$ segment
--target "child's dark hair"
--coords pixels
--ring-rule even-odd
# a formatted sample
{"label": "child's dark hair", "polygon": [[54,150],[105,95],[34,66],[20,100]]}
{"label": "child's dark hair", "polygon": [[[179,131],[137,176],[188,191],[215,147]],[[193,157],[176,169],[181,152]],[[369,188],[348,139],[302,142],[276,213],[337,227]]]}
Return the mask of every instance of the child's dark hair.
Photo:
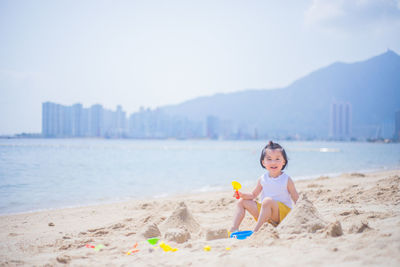
{"label": "child's dark hair", "polygon": [[285,161],[285,163],[282,168],[282,171],[286,167],[288,162],[287,155],[285,151],[282,147],[282,146],[277,143],[273,143],[273,141],[269,141],[268,145],[265,146],[262,151],[260,159],[260,163],[263,168],[265,168],[262,162],[263,162],[264,159],[266,155],[266,150],[269,149],[273,150],[278,149],[280,150]]}

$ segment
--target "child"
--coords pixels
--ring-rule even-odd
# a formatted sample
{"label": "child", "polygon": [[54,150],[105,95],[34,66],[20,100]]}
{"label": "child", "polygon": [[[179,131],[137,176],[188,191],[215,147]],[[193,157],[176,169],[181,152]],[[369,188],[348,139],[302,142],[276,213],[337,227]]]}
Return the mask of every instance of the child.
{"label": "child", "polygon": [[[298,199],[298,194],[291,178],[286,174],[282,172],[288,162],[285,150],[278,144],[271,141],[265,146],[261,153],[260,162],[261,166],[268,171],[260,177],[255,188],[252,193],[245,193],[239,192],[240,199],[237,205],[237,208],[232,228],[229,230],[232,232],[238,231],[240,225],[245,215],[246,210],[256,219],[257,223],[253,231],[257,232],[262,225],[266,222],[270,222],[275,226],[279,224],[291,210],[292,206],[292,199],[295,204]],[[261,192],[261,203],[256,202],[255,199]]]}

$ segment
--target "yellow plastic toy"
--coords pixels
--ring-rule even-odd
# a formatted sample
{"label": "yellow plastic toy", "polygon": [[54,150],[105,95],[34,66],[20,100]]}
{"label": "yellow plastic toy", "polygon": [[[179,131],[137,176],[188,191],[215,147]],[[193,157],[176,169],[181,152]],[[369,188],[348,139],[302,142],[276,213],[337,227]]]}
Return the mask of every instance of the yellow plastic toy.
{"label": "yellow plastic toy", "polygon": [[204,249],[204,251],[210,251],[211,249],[211,247],[209,246],[205,246]]}
{"label": "yellow plastic toy", "polygon": [[161,242],[159,246],[166,252],[170,251],[174,252],[178,250],[177,248],[172,248],[172,247],[168,245],[163,242]]}
{"label": "yellow plastic toy", "polygon": [[239,199],[240,197],[238,191],[242,187],[240,183],[236,181],[233,181],[232,184],[234,190],[236,190],[235,195],[236,199]]}

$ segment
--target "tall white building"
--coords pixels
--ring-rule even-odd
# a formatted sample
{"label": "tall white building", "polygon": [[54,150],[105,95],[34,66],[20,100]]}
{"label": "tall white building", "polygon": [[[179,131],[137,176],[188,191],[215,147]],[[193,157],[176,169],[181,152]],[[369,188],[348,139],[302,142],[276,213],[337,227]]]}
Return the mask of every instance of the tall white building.
{"label": "tall white building", "polygon": [[101,105],[97,104],[96,105],[92,105],[89,110],[89,126],[90,136],[95,137],[100,137],[102,136],[103,118],[103,109]]}
{"label": "tall white building", "polygon": [[49,102],[46,102],[42,104],[42,134],[46,137],[56,137],[62,135],[63,116],[62,111],[62,107],[61,105]]}
{"label": "tall white building", "polygon": [[330,123],[330,135],[329,133],[330,138],[337,140],[342,140],[351,138],[352,128],[352,108],[350,103],[339,103],[335,102],[331,104]]}
{"label": "tall white building", "polygon": [[78,103],[76,104],[74,104],[71,109],[71,116],[72,120],[71,125],[71,135],[75,137],[82,137],[83,135],[83,127],[82,123],[83,115],[82,113],[83,109],[82,104]]}

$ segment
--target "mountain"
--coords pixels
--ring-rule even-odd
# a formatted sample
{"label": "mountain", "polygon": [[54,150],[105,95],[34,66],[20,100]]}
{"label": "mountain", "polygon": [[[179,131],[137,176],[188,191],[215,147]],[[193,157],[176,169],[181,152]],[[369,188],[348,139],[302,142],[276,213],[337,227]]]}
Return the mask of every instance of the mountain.
{"label": "mountain", "polygon": [[299,134],[304,136],[323,137],[328,137],[329,131],[331,106],[334,102],[351,104],[352,122],[352,137],[372,137],[382,125],[393,124],[396,111],[400,110],[400,56],[389,50],[382,54],[361,62],[349,63],[338,62],[313,72],[284,88],[257,90],[248,90],[232,93],[200,97],[175,105],[160,107],[161,111],[169,115],[185,116],[192,120],[204,120],[209,116],[215,116],[222,120],[229,121],[237,125],[244,125],[257,130],[270,136],[277,135],[290,135]]}

